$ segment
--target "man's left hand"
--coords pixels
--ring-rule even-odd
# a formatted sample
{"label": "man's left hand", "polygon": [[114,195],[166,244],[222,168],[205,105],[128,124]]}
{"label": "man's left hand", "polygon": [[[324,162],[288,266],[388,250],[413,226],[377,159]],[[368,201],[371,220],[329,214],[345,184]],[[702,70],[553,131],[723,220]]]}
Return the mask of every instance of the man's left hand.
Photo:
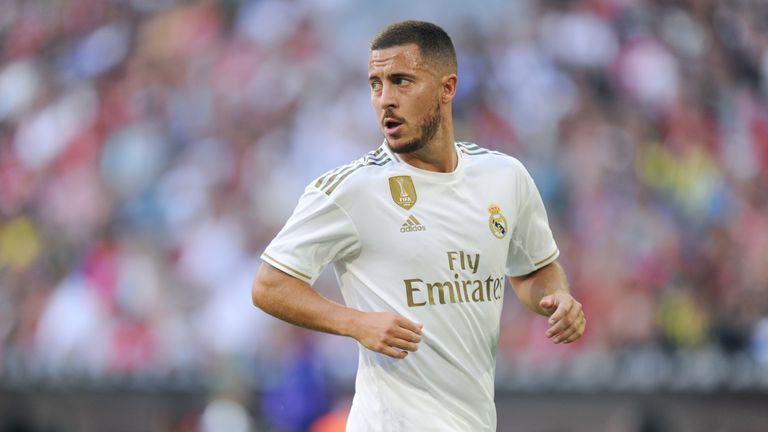
{"label": "man's left hand", "polygon": [[556,344],[573,342],[580,338],[584,333],[586,325],[586,318],[580,302],[576,301],[569,293],[555,293],[542,298],[538,305],[546,311],[550,312],[549,327],[545,335]]}

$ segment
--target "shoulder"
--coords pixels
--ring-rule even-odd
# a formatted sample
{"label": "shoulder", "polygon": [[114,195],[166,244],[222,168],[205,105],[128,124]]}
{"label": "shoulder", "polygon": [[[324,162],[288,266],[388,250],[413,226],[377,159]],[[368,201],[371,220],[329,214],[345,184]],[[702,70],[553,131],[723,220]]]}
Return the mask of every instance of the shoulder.
{"label": "shoulder", "polygon": [[392,165],[392,161],[388,154],[380,146],[379,148],[367,153],[362,157],[351,162],[345,165],[340,166],[326,172],[312,181],[307,187],[307,189],[313,189],[330,197],[334,197],[347,191],[354,190],[356,185],[364,184],[371,179],[376,178],[388,171],[388,167]]}
{"label": "shoulder", "polygon": [[522,174],[527,172],[522,163],[516,158],[507,154],[497,151],[488,149],[471,142],[457,142],[457,147],[467,162],[472,165],[478,165],[485,169],[491,169],[495,167],[507,170],[512,170],[517,173]]}

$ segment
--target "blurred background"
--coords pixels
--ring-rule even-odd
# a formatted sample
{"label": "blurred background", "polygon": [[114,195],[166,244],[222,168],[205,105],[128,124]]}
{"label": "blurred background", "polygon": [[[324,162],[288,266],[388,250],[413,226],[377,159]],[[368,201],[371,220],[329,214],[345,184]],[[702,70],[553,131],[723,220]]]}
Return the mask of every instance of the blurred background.
{"label": "blurred background", "polygon": [[[555,347],[543,335],[547,323],[507,296],[498,353],[497,398],[500,431],[768,431],[768,109],[768,2],[761,0],[539,0],[357,2],[350,0],[237,1],[125,0],[0,0],[0,431],[339,431],[349,406],[357,360],[357,345],[351,340],[301,330],[273,319],[251,305],[250,286],[262,251],[290,214],[305,184],[321,173],[358,157],[382,143],[366,84],[368,42],[385,24],[408,18],[435,21],[452,35],[459,57],[459,86],[455,109],[457,138],[514,155],[526,164],[540,188],[572,287],[590,319],[587,334],[578,344]],[[323,275],[315,287],[329,298],[341,299],[332,273]]]}

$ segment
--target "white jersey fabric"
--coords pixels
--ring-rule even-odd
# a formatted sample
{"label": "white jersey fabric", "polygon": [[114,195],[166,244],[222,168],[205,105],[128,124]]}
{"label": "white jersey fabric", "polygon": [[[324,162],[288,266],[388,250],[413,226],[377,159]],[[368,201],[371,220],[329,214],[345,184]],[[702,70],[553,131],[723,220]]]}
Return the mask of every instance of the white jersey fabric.
{"label": "white jersey fabric", "polygon": [[440,173],[419,169],[400,160],[385,144],[355,162],[324,174],[307,187],[290,219],[262,255],[263,260],[283,271],[311,284],[327,264],[333,263],[346,305],[364,311],[393,311],[424,325],[419,349],[400,361],[360,347],[355,395],[347,427],[347,431],[496,431],[494,380],[496,351],[506,276],[525,275],[557,259],[558,253],[540,196],[530,176],[518,159],[465,142],[455,143],[460,160],[454,172]]}

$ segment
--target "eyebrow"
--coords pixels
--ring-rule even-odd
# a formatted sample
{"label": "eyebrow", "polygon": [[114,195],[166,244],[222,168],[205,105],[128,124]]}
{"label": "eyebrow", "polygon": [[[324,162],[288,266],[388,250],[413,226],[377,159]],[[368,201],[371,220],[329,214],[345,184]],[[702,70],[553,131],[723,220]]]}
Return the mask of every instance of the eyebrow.
{"label": "eyebrow", "polygon": [[[417,75],[413,74],[404,72],[397,72],[393,73],[384,75],[390,79],[400,78],[404,78],[415,79]],[[380,76],[377,74],[372,74],[368,76],[368,81],[375,79],[380,79]]]}

